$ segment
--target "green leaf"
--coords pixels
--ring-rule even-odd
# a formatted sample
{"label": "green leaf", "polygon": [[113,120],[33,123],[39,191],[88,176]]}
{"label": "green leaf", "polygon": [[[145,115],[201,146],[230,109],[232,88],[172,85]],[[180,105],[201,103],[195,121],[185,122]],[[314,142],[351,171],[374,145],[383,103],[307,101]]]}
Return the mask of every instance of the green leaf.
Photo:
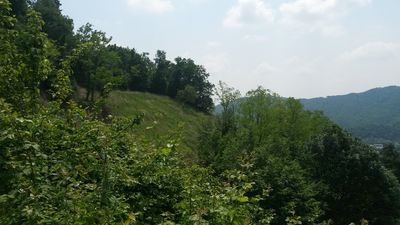
{"label": "green leaf", "polygon": [[6,203],[8,200],[9,199],[8,195],[0,195],[0,203]]}
{"label": "green leaf", "polygon": [[171,154],[172,150],[169,148],[163,148],[161,151],[161,153],[165,156],[169,156]]}
{"label": "green leaf", "polygon": [[240,203],[245,203],[249,201],[249,198],[245,196],[242,196],[238,199]]}

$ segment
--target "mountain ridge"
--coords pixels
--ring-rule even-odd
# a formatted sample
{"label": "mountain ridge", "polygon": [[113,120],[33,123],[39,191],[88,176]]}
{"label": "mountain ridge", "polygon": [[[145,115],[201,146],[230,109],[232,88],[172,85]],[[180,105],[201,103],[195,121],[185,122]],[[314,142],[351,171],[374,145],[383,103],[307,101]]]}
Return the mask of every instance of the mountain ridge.
{"label": "mountain ridge", "polygon": [[344,95],[339,95],[306,99],[299,99],[307,110],[317,110],[322,112],[333,121],[347,129],[356,136],[372,143],[379,142],[400,142],[400,86],[391,86],[375,88],[359,93],[352,93]]}

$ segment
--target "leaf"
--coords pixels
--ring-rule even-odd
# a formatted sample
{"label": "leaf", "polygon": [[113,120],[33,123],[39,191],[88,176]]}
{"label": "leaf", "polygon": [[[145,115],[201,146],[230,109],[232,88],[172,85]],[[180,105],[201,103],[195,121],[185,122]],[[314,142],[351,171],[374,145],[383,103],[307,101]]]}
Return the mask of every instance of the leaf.
{"label": "leaf", "polygon": [[28,167],[24,169],[23,169],[22,173],[25,175],[30,175],[31,173],[31,171],[29,167]]}
{"label": "leaf", "polygon": [[8,195],[0,195],[0,203],[6,203],[8,200],[9,199]]}
{"label": "leaf", "polygon": [[26,149],[33,149],[37,151],[39,150],[40,146],[38,144],[34,143],[28,143],[24,145],[23,148]]}
{"label": "leaf", "polygon": [[249,198],[246,196],[242,196],[238,199],[240,203],[245,203],[249,201]]}
{"label": "leaf", "polygon": [[171,154],[172,150],[169,148],[163,148],[161,151],[161,153],[165,156],[169,156]]}

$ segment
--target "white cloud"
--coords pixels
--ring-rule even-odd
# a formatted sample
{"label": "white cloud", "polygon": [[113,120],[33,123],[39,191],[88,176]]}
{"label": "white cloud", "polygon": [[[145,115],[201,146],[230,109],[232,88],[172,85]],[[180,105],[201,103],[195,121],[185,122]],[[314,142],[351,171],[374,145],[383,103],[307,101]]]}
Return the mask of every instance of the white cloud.
{"label": "white cloud", "polygon": [[284,3],[280,5],[279,10],[282,17],[281,21],[285,24],[295,28],[303,32],[318,32],[324,34],[324,35],[335,36],[342,34],[344,29],[340,23],[340,19],[346,15],[351,8],[366,6],[370,4],[373,0],[295,0],[295,1]]}
{"label": "white cloud", "polygon": [[358,4],[362,6],[368,5],[372,3],[372,0],[352,0],[350,1]]}
{"label": "white cloud", "polygon": [[227,27],[237,27],[239,28],[245,26],[245,25],[260,24],[272,22],[274,19],[274,14],[272,9],[262,0],[237,0],[236,4],[228,11],[224,20],[223,25]]}
{"label": "white cloud", "polygon": [[337,6],[338,2],[337,0],[298,0],[288,3],[283,3],[280,7],[280,11],[282,12],[290,15],[303,13],[314,14],[323,14],[332,10],[333,9]]}
{"label": "white cloud", "polygon": [[338,36],[344,33],[344,28],[341,23],[341,19],[345,17],[352,8],[357,7],[361,7],[366,6],[372,3],[372,0],[294,0],[290,1],[286,0],[275,8],[268,4],[266,0],[236,0],[235,4],[227,13],[222,24],[226,27],[235,28],[239,28],[251,25],[261,25],[278,21],[284,25],[304,33],[321,33],[327,36]]}
{"label": "white cloud", "polygon": [[302,14],[331,16],[335,14],[341,14],[349,8],[355,6],[365,6],[371,3],[373,0],[297,0],[290,2],[281,4],[280,9],[281,12],[288,15]]}
{"label": "white cloud", "polygon": [[[231,69],[233,68],[231,59],[228,54],[222,51],[213,51],[207,53],[201,57],[199,58],[198,62],[199,64],[204,66],[207,71],[210,75],[209,79],[212,83],[217,84],[220,80],[225,81],[234,82],[232,79],[236,76],[232,75],[237,71],[232,71]],[[230,74],[229,79],[225,74]],[[235,68],[238,69],[240,68]]]}
{"label": "white cloud", "polygon": [[171,11],[174,9],[174,6],[171,0],[128,0],[127,2],[130,7],[134,9],[138,9],[143,10],[154,13],[163,13]]}
{"label": "white cloud", "polygon": [[294,79],[297,77],[303,79],[306,77],[310,76],[320,70],[318,66],[321,62],[321,60],[317,58],[315,59],[306,59],[295,56],[283,61],[279,62],[274,65],[266,61],[259,63],[255,68],[253,72],[259,76],[273,76],[280,80],[279,76],[288,76]]}
{"label": "white cloud", "polygon": [[344,34],[345,30],[343,26],[335,21],[336,20],[326,19],[316,19],[312,21],[294,19],[292,18],[286,18],[281,21],[282,22],[287,26],[296,30],[302,33],[319,33],[325,36],[334,37],[340,36]]}
{"label": "white cloud", "polygon": [[243,37],[245,39],[243,40],[250,41],[263,41],[267,39],[265,36],[253,34],[248,34]]}
{"label": "white cloud", "polygon": [[229,60],[227,54],[225,53],[219,52],[216,53],[211,53],[206,55],[202,57],[201,62],[204,65],[208,72],[212,73],[211,74],[215,73],[219,73],[224,72],[227,68],[229,64]]}
{"label": "white cloud", "polygon": [[282,72],[282,70],[272,65],[268,62],[261,62],[260,65],[259,63],[255,69],[255,74],[262,75],[262,76],[271,74],[279,72]]}
{"label": "white cloud", "polygon": [[216,41],[211,41],[207,42],[207,47],[214,48],[220,47],[221,45],[221,43]]}
{"label": "white cloud", "polygon": [[396,57],[400,56],[400,43],[386,42],[370,42],[343,54],[340,58],[342,60],[346,61],[350,61],[362,59],[384,59],[390,57]]}
{"label": "white cloud", "polygon": [[309,58],[294,56],[283,60],[278,60],[274,62],[262,61],[256,65],[254,70],[250,70],[254,80],[256,80],[265,87],[274,91],[284,96],[298,96],[297,91],[303,91],[308,92],[304,89],[309,89],[310,83],[316,80],[320,81],[326,79],[321,77],[322,74],[319,65],[321,63],[321,59],[317,58]]}
{"label": "white cloud", "polygon": [[318,71],[321,71],[320,65],[322,64],[322,60],[320,57],[314,58],[306,58],[295,56],[290,58],[289,58],[286,63],[285,67],[289,74],[292,74],[299,75],[304,78],[304,76],[310,76],[314,74],[318,74],[317,70]]}

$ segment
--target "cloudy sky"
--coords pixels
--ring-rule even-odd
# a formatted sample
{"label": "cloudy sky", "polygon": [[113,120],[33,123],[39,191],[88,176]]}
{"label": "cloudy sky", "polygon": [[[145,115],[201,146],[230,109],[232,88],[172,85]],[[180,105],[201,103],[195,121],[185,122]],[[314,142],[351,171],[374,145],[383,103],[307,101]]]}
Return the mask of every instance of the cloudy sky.
{"label": "cloudy sky", "polygon": [[392,85],[400,85],[400,0],[394,0],[112,0],[61,0],[63,12],[74,20],[76,28],[88,22],[92,23],[95,28],[106,32],[116,44],[133,48],[140,52],[149,52],[152,57],[158,49],[165,50],[171,60],[178,56],[192,58],[197,63],[205,66],[211,75],[210,80],[215,83],[221,80],[238,89],[243,93],[260,85],[284,96],[305,97],[325,96],[365,91],[371,88]]}

